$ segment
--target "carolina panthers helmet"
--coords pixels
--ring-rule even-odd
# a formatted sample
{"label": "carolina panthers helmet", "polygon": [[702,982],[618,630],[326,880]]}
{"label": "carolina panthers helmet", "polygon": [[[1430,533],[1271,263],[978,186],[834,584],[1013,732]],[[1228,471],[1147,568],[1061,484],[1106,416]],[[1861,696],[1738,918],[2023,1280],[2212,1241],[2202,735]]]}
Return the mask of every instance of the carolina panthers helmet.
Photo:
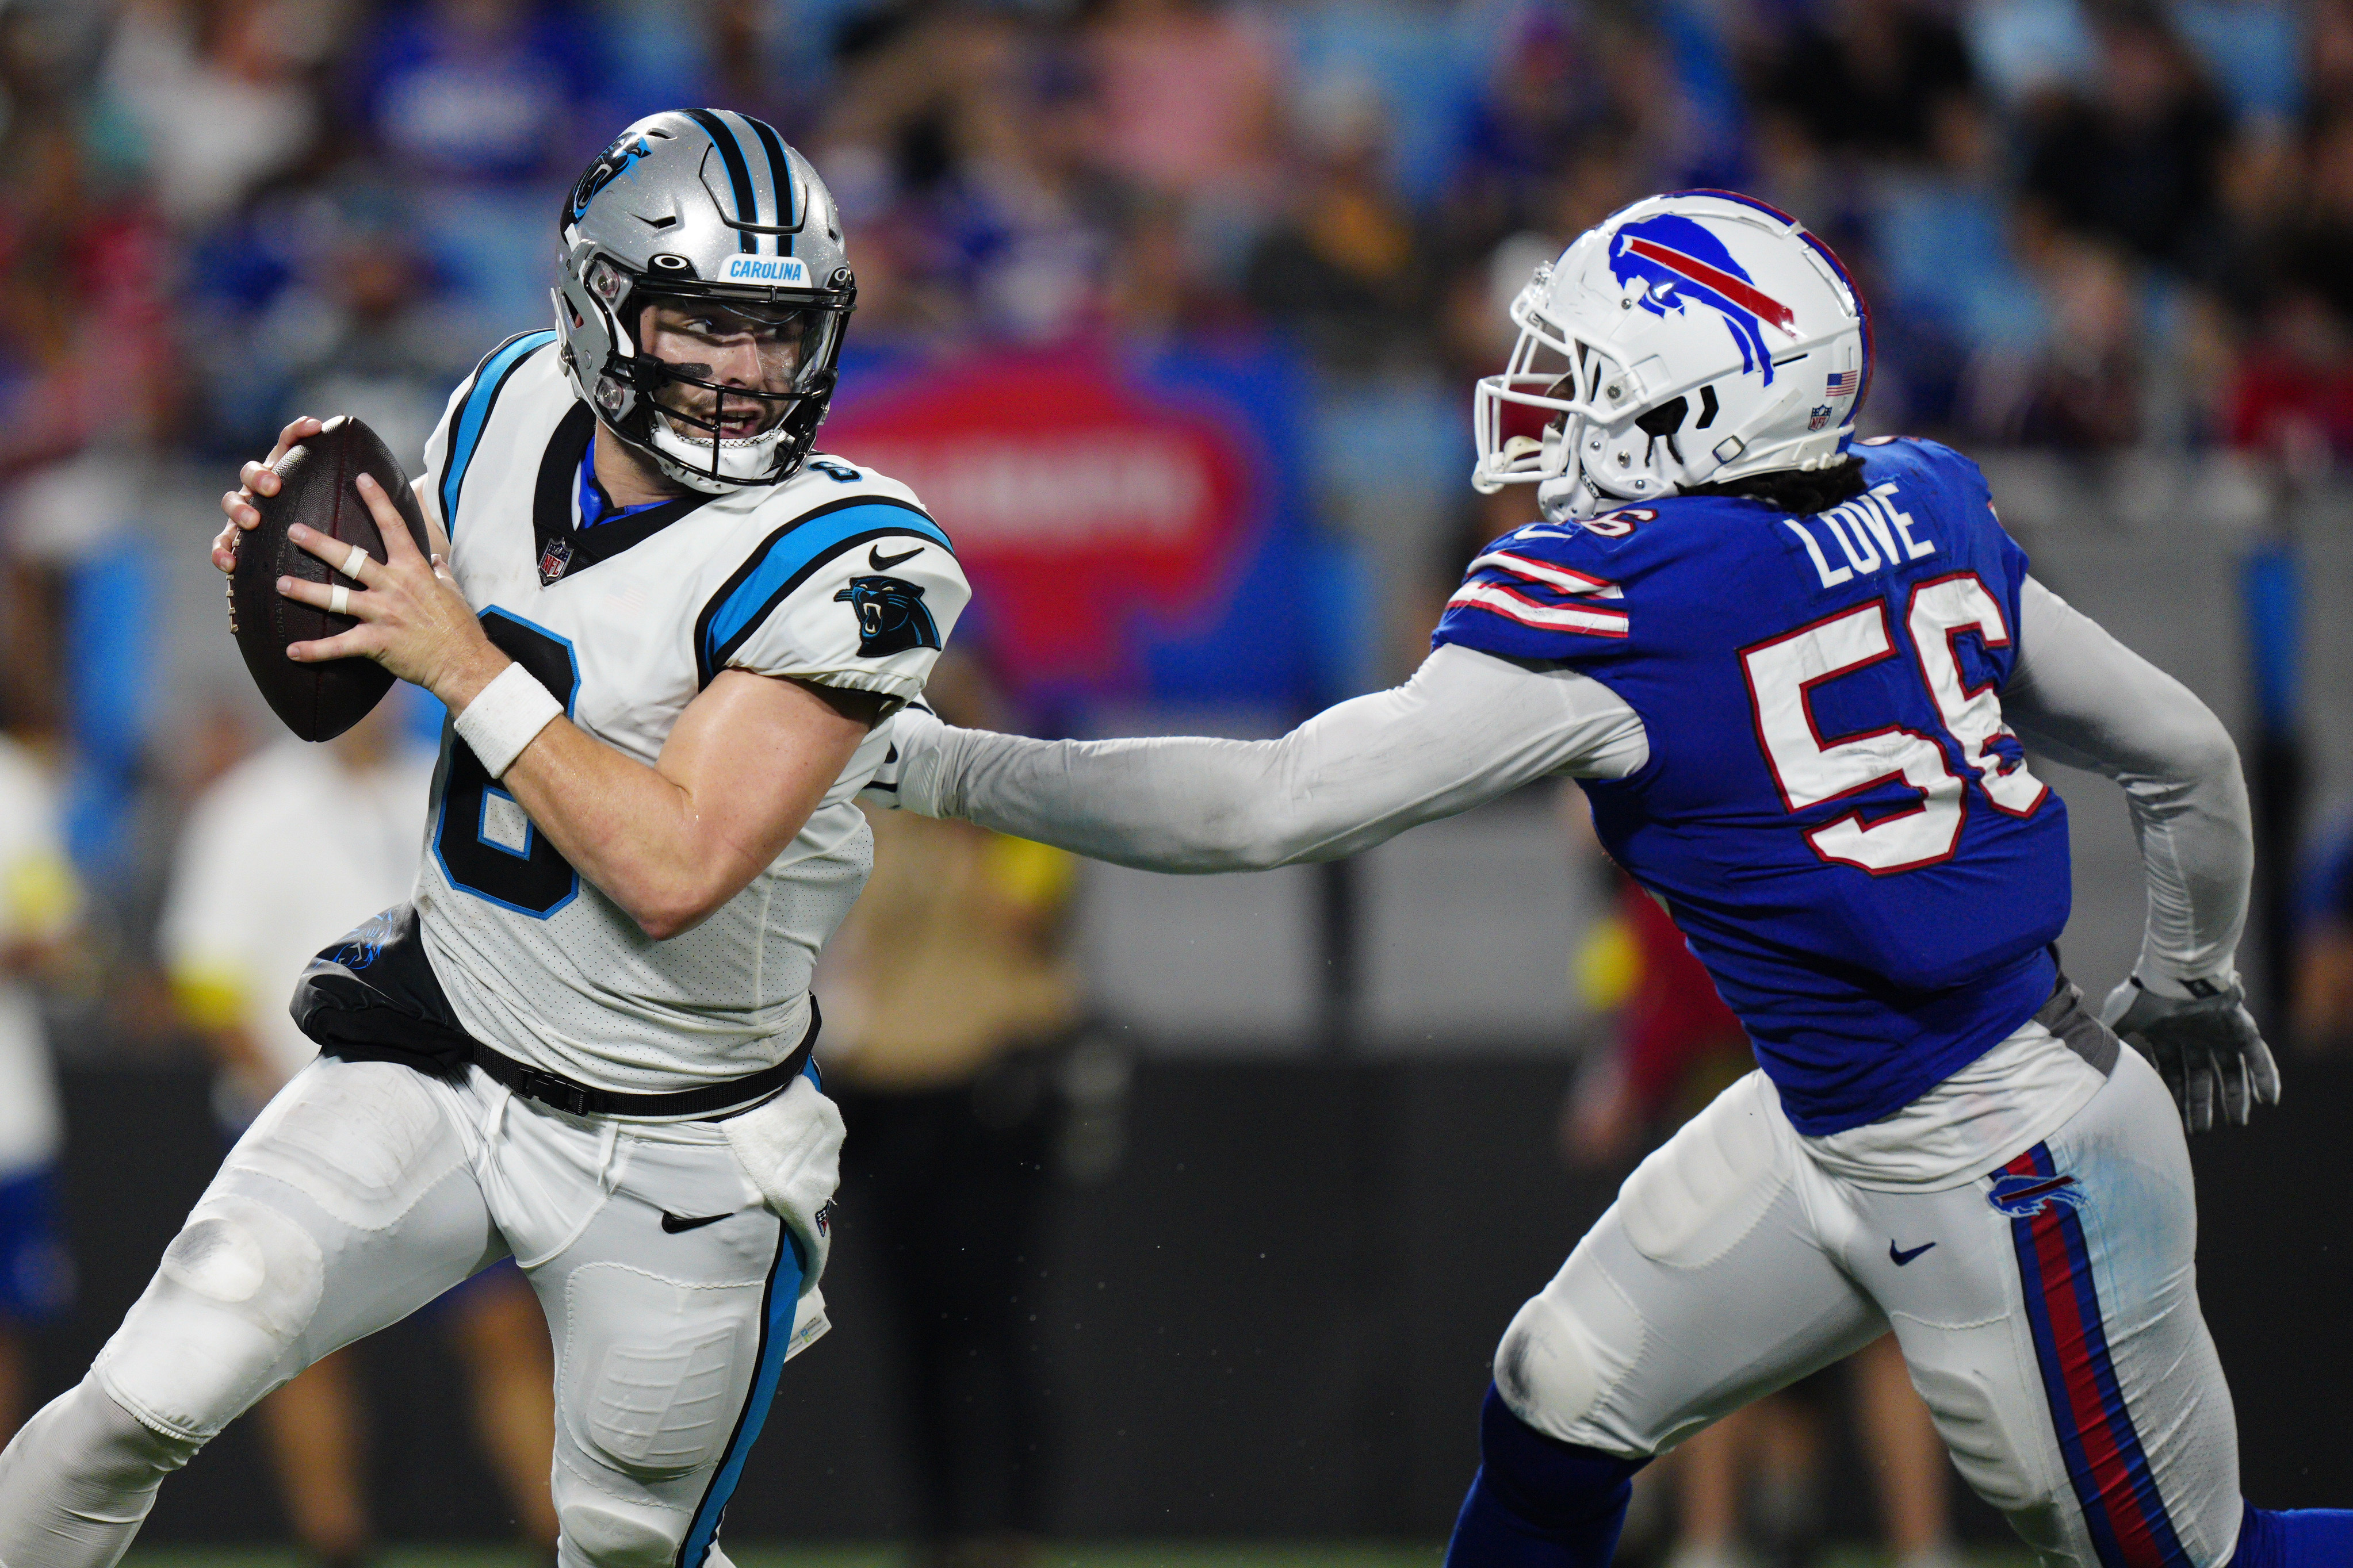
{"label": "carolina panthers helmet", "polygon": [[1829,248],[1786,214],[1746,195],[1693,190],[1652,197],[1624,208],[1577,239],[1556,262],[1541,265],[1509,309],[1520,332],[1504,373],[1482,378],[1473,395],[1479,458],[1472,481],[1482,493],[1532,481],[1548,520],[1583,519],[1619,505],[1770,471],[1828,468],[1846,453],[1869,383],[1873,353],[1867,310],[1849,275]]}
{"label": "carolina panthers helmet", "polygon": [[[809,163],[765,122],[731,111],[696,109],[657,113],[628,127],[586,169],[564,204],[559,275],[553,295],[563,363],[574,391],[619,436],[645,452],[674,480],[710,492],[777,482],[805,460],[829,404],[844,327],[856,300],[837,206]],[[645,351],[638,331],[646,304],[690,299],[715,301],[772,327],[784,391],[723,385],[703,365],[666,362]],[[670,387],[711,394],[707,408],[697,392],[661,398]],[[727,427],[746,425],[752,433],[729,437]]]}

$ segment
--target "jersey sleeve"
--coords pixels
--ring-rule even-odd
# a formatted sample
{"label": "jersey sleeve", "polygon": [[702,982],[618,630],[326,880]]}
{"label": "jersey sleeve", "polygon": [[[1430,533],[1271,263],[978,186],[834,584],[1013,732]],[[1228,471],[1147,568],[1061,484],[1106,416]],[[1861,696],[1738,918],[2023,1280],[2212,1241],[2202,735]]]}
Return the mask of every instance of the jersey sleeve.
{"label": "jersey sleeve", "polygon": [[421,504],[427,517],[438,523],[445,537],[452,537],[452,522],[460,489],[488,416],[508,378],[531,353],[554,342],[554,332],[543,330],[513,335],[492,350],[452,394],[442,416],[425,444]]}
{"label": "jersey sleeve", "polygon": [[903,702],[919,695],[970,594],[948,536],[920,510],[892,500],[860,498],[797,520],[770,534],[706,605],[695,626],[699,675],[704,685],[727,668],[875,693]]}
{"label": "jersey sleeve", "polygon": [[1578,555],[1577,565],[1567,560],[1578,542],[1557,530],[1531,528],[1506,534],[1489,544],[1471,563],[1432,635],[1432,647],[1456,644],[1504,658],[1569,662],[1623,644],[1629,634],[1630,619],[1622,590]]}

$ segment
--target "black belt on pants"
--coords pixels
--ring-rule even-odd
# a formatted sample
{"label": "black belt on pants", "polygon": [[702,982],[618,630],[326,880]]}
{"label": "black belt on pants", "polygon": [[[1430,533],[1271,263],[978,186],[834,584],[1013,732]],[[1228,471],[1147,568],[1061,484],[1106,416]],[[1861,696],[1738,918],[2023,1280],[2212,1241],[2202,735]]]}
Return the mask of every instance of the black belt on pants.
{"label": "black belt on pants", "polygon": [[711,1113],[744,1110],[784,1088],[808,1065],[821,1023],[815,997],[810,998],[811,1019],[799,1044],[784,1060],[752,1074],[694,1089],[668,1093],[637,1094],[601,1089],[523,1064],[478,1041],[472,1042],[472,1059],[484,1072],[517,1093],[569,1114],[654,1117],[711,1117]]}

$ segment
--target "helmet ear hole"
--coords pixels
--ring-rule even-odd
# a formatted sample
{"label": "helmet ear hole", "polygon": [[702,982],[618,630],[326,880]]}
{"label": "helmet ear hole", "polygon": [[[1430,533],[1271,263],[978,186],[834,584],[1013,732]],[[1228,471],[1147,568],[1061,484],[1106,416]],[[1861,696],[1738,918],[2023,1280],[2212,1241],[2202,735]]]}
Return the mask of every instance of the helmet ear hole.
{"label": "helmet ear hole", "polygon": [[1685,398],[1679,396],[1646,412],[1635,420],[1636,427],[1653,438],[1669,437],[1680,429],[1688,411],[1688,404]]}

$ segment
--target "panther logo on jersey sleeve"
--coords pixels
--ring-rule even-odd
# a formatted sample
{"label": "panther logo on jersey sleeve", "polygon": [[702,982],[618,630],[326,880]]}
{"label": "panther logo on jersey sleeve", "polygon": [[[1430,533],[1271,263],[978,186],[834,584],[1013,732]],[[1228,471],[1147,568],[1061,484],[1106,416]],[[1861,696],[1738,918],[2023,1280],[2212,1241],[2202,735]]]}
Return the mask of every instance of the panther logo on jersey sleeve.
{"label": "panther logo on jersey sleeve", "polygon": [[920,585],[889,575],[864,575],[852,578],[848,585],[832,595],[835,602],[849,602],[859,622],[860,658],[880,658],[921,647],[938,648],[943,645],[932,616],[922,601],[925,590]]}

